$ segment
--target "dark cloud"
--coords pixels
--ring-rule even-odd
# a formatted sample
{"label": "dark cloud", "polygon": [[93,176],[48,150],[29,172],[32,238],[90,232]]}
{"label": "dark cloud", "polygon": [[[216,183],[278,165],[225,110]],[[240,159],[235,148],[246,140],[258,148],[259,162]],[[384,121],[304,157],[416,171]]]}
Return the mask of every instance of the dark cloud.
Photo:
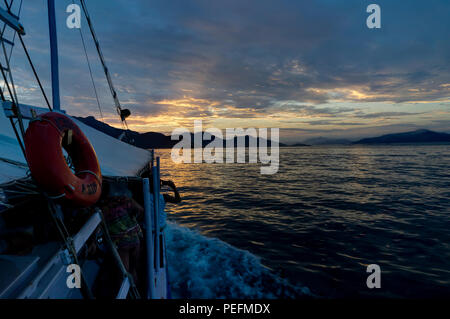
{"label": "dark cloud", "polygon": [[[356,0],[342,1],[323,0],[317,1],[244,1],[238,0],[216,1],[199,0],[145,1],[110,0],[89,2],[88,6],[107,61],[122,102],[138,116],[156,116],[167,112],[188,117],[213,116],[212,111],[204,104],[198,105],[198,109],[181,110],[161,100],[176,100],[190,97],[216,103],[216,114],[234,118],[250,118],[255,114],[268,117],[275,112],[283,112],[300,116],[332,117],[347,116],[357,111],[353,108],[332,107],[320,105],[330,101],[353,102],[386,102],[393,103],[440,100],[450,97],[450,43],[447,38],[450,33],[450,2],[413,0],[406,2],[383,0],[376,1],[382,7],[382,29],[370,31],[365,25],[367,1]],[[78,31],[65,28],[65,8],[71,1],[57,1],[58,28],[60,45],[61,86],[64,103],[77,107],[73,113],[97,113],[96,101],[80,96],[94,96]],[[25,2],[22,19],[28,34],[25,38],[48,93],[49,83],[47,22],[45,16],[46,5],[44,1]],[[83,21],[82,28],[104,112],[113,113],[113,104],[87,29],[87,23]],[[367,114],[362,110],[353,117],[364,119],[387,117],[402,117],[421,113],[393,112],[375,112]],[[25,74],[26,68],[23,55],[15,60]],[[30,77],[23,77],[17,84],[29,87]],[[309,125],[318,125],[321,121],[310,121]]]}
{"label": "dark cloud", "polygon": [[423,112],[416,112],[418,113],[410,112],[378,112],[376,113],[360,114],[356,114],[355,117],[360,118],[366,119],[385,118],[396,118],[400,117],[417,115],[424,114]]}
{"label": "dark cloud", "polygon": [[305,121],[305,123],[306,123],[313,126],[320,125],[320,126],[324,125],[343,126],[353,126],[364,125],[367,123],[349,122],[332,121],[328,120],[316,120],[314,121]]}

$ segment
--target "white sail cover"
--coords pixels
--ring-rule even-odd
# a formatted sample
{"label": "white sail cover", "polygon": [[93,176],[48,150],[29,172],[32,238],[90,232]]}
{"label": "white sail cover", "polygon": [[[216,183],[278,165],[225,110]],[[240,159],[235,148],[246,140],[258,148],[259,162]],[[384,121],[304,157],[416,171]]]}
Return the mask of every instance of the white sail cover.
{"label": "white sail cover", "polygon": [[[150,160],[150,152],[125,143],[96,130],[73,118],[72,119],[86,135],[93,146],[95,150],[101,167],[102,175],[123,176],[135,176]],[[0,184],[2,184],[26,176],[28,169],[26,162],[9,120],[0,107]]]}

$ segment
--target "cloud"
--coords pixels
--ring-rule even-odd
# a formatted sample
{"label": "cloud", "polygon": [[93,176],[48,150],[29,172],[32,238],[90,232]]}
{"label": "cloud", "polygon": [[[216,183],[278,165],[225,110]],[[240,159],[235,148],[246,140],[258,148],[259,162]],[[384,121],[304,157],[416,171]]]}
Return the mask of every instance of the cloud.
{"label": "cloud", "polygon": [[318,126],[331,125],[336,127],[337,126],[353,126],[364,125],[367,123],[353,122],[342,122],[338,121],[322,120],[317,120],[313,121],[305,121],[305,123],[306,123],[313,126]]}
{"label": "cloud", "polygon": [[354,117],[366,119],[385,118],[383,119],[392,118],[396,118],[400,117],[417,115],[424,114],[423,112],[416,113],[412,112],[376,112],[378,113],[358,114]]}
{"label": "cloud", "polygon": [[[450,101],[450,43],[447,39],[450,32],[450,2],[444,0],[429,2],[414,0],[405,2],[378,0],[382,10],[382,29],[370,30],[365,27],[366,2],[357,0],[341,1],[242,1],[238,0],[218,1],[143,1],[110,0],[88,3],[93,22],[122,104],[133,112],[129,120],[137,129],[146,130],[166,121],[165,128],[197,118],[247,120],[249,124],[266,119],[265,124],[279,125],[291,121],[295,125],[364,125],[364,120],[410,118],[412,125],[421,111],[404,109],[390,113],[383,109],[367,110],[354,104],[381,105],[445,102]],[[66,108],[76,115],[99,114],[78,30],[65,28],[65,7],[72,1],[57,1],[60,59],[61,91]],[[22,19],[27,31],[26,42],[48,93],[50,86],[48,40],[45,2],[25,2]],[[84,19],[82,26],[97,88],[105,118],[111,119],[115,117],[114,105]],[[17,75],[19,87],[31,87],[32,78],[25,75],[27,68],[23,54],[13,59],[20,71]],[[26,102],[37,101],[38,92],[23,92]]]}

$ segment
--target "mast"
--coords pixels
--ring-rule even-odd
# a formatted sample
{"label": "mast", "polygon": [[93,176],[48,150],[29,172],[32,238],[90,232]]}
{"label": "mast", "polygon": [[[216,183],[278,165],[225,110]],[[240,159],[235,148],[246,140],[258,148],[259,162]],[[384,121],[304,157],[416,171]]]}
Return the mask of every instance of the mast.
{"label": "mast", "polygon": [[56,20],[55,13],[55,0],[47,0],[48,6],[48,12],[49,32],[50,40],[51,62],[51,69],[52,87],[52,91],[53,109],[56,111],[60,111],[60,103],[59,80],[58,53],[57,40]]}

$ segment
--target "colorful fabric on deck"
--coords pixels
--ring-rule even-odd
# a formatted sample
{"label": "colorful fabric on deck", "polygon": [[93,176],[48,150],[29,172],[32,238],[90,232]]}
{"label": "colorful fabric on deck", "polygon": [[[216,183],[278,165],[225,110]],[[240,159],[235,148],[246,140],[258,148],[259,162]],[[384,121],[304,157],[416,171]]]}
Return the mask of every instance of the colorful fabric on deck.
{"label": "colorful fabric on deck", "polygon": [[141,238],[143,237],[141,229],[136,219],[136,215],[139,213],[135,203],[130,198],[123,196],[114,196],[105,201],[100,204],[112,239],[118,248],[132,248],[138,246]]}

